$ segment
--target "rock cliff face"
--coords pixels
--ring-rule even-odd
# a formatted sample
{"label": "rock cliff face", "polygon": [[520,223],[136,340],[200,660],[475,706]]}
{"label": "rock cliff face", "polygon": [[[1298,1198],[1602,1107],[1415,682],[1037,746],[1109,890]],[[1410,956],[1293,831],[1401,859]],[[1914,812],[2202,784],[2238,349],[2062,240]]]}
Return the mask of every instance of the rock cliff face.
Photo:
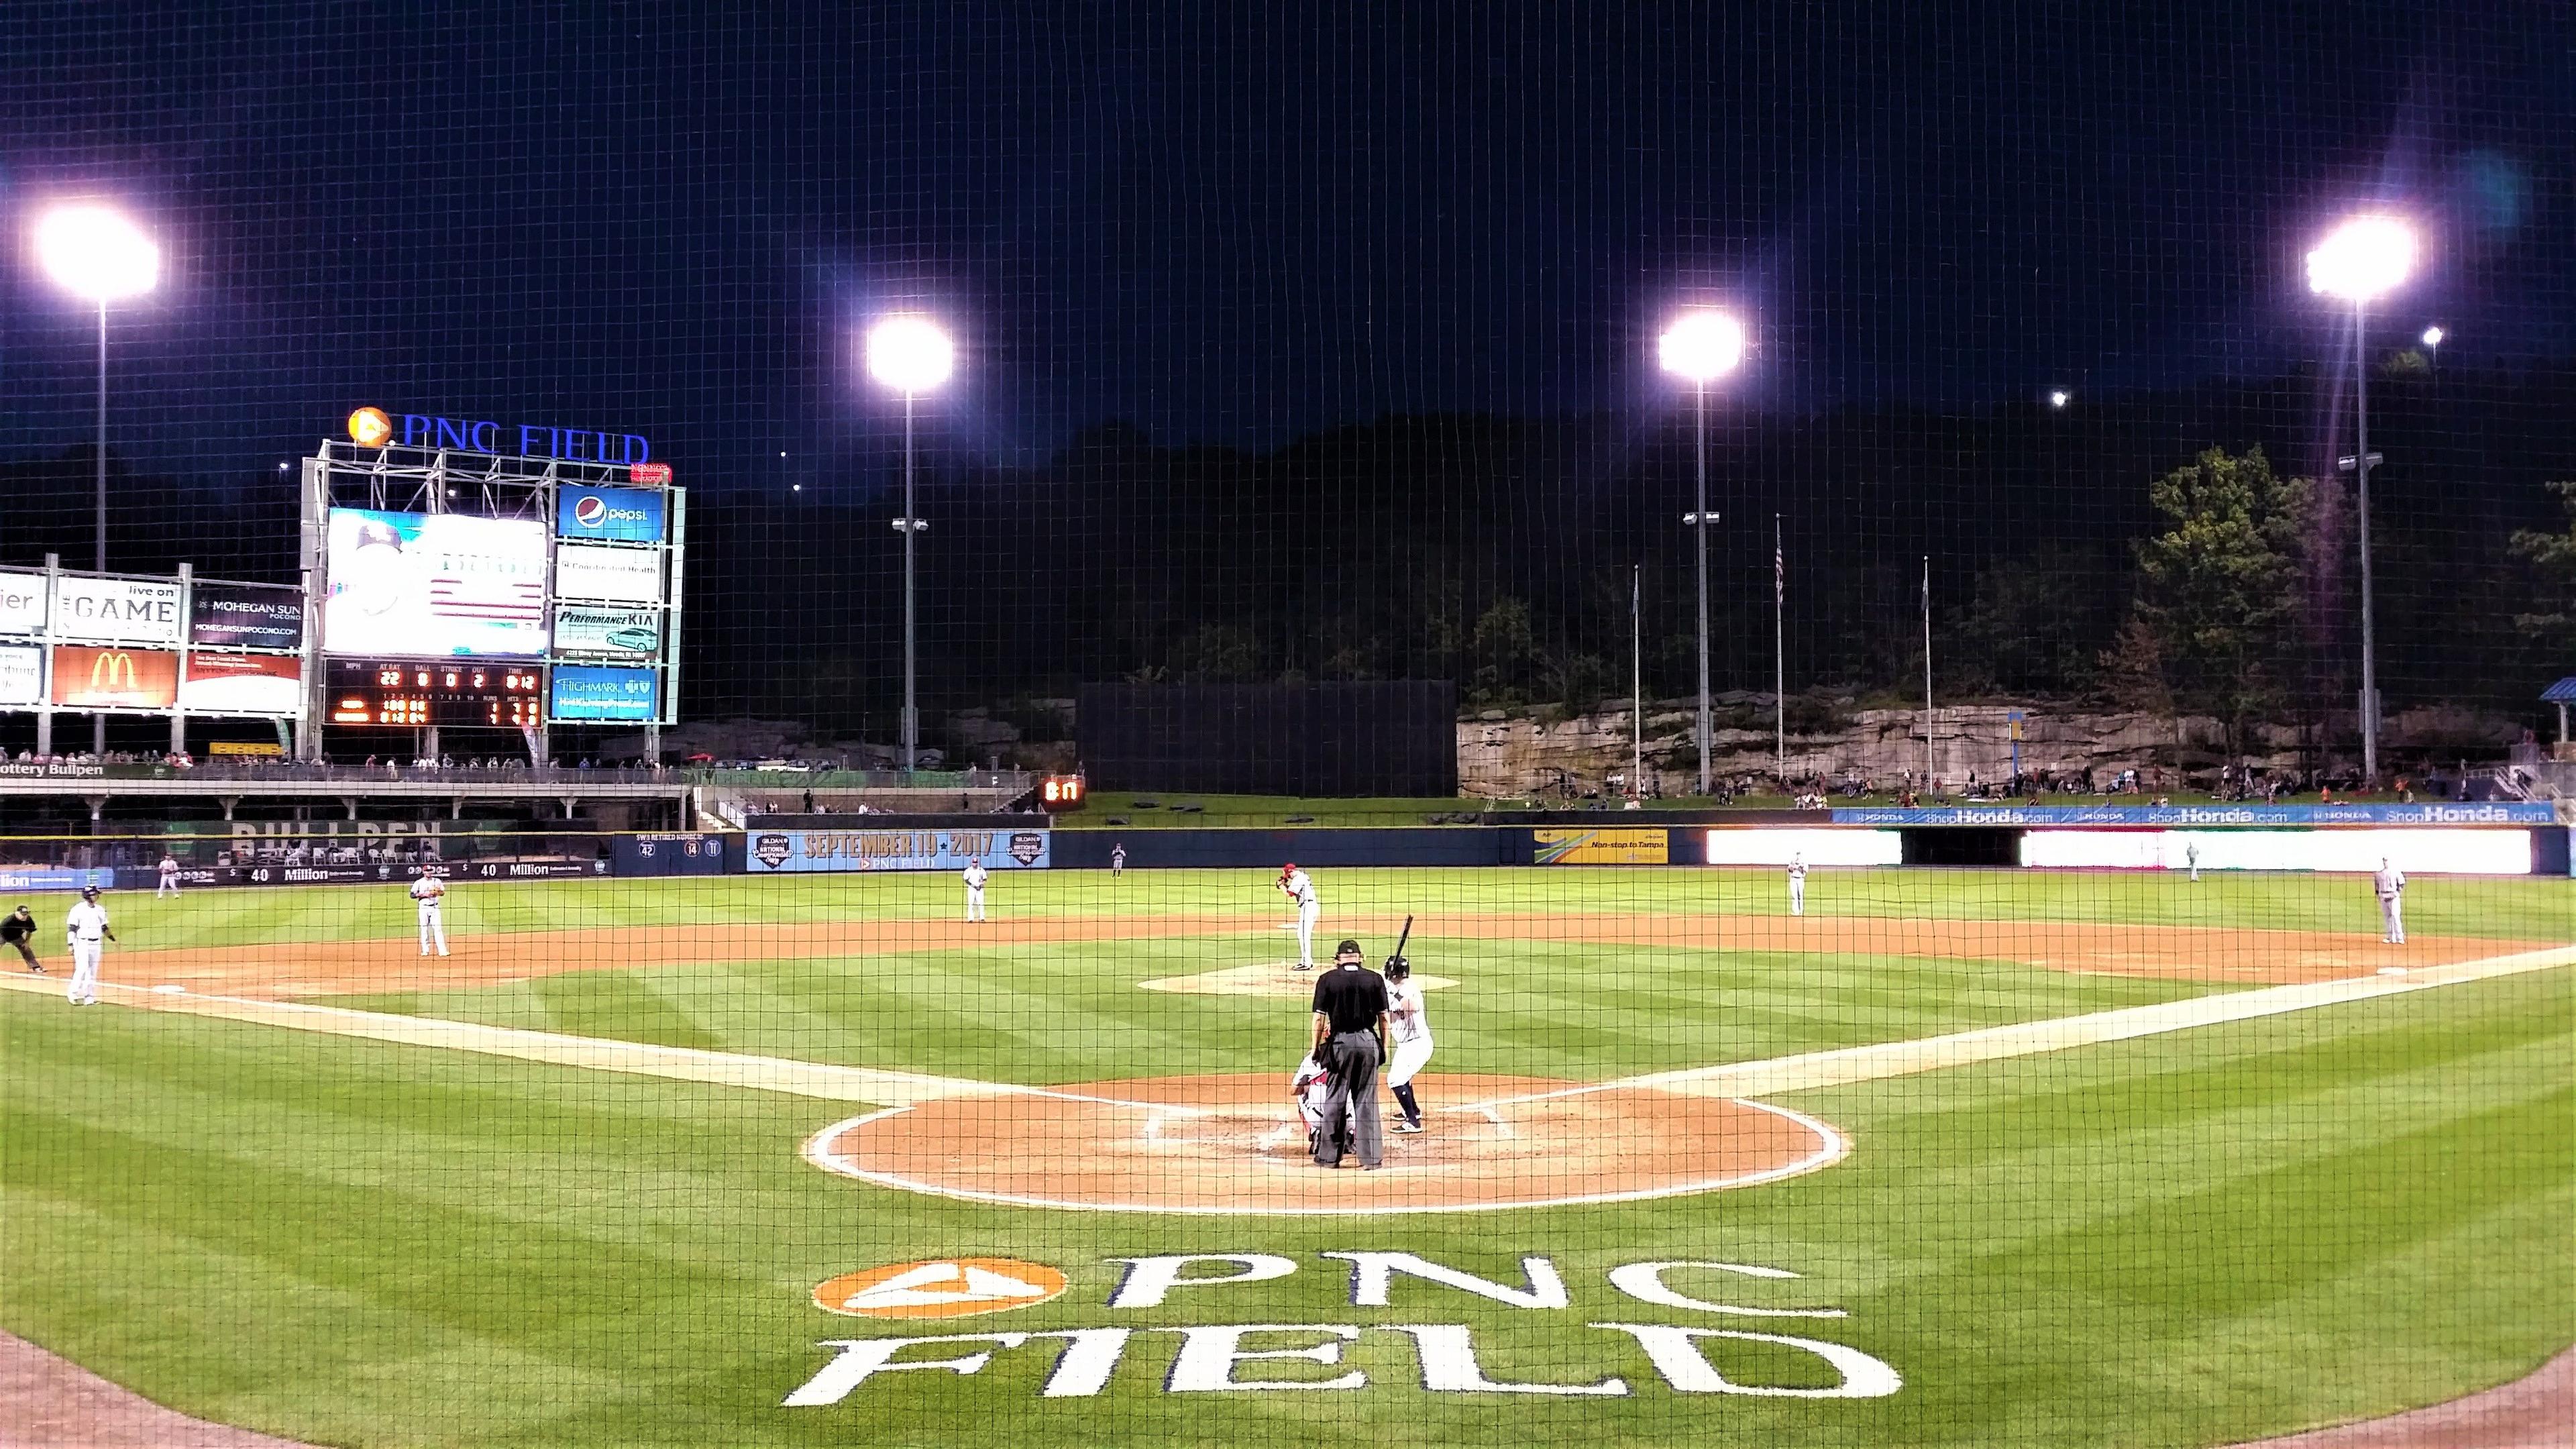
{"label": "rock cliff face", "polygon": [[[2165,788],[2182,788],[2185,764],[2204,785],[2219,761],[2224,733],[2217,719],[2031,706],[1963,705],[1930,710],[1866,709],[1851,711],[1830,729],[1793,729],[1787,738],[1786,772],[1791,779],[1858,776],[1884,790],[1926,771],[1926,718],[1931,775],[1948,787],[2013,774],[2015,716],[2019,716],[2019,761],[2024,773],[2072,774],[2090,768],[2100,780],[2136,768],[2144,780],[2161,767]],[[1556,791],[1570,781],[1579,791],[1616,795],[1631,768],[1632,716],[1625,708],[1572,717],[1487,711],[1458,724],[1461,793],[1492,799]],[[2448,759],[2452,750],[2473,758],[2490,756],[2517,733],[2508,724],[2449,709],[2429,709],[2396,716],[2382,736],[2388,747]],[[1772,779],[1778,771],[1768,697],[1720,695],[1711,761],[1719,777]],[[1643,747],[1645,784],[1671,795],[1696,785],[1691,700],[1649,701],[1644,712]],[[2301,767],[2296,730],[2263,727],[2254,763],[2287,774]]]}

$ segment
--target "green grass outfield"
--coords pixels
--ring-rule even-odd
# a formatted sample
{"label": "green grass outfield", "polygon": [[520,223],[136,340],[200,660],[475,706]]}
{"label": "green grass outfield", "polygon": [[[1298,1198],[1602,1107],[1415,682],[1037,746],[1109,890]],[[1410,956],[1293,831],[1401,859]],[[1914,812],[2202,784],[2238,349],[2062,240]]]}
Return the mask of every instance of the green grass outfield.
{"label": "green grass outfield", "polygon": [[[805,1136],[863,1106],[495,1059],[0,991],[0,1324],[184,1412],[324,1443],[378,1445],[1617,1444],[2203,1446],[2434,1401],[2519,1376],[2576,1338],[2576,971],[2557,969],[1774,1099],[1847,1131],[1855,1149],[1840,1165],[1769,1186],[1620,1206],[1394,1218],[1173,1217],[986,1208],[826,1176],[797,1155]],[[1303,1016],[1296,1002],[1142,992],[1135,982],[1283,954],[1287,933],[991,946],[859,954],[883,921],[953,912],[952,878],[850,877],[460,886],[453,935],[617,925],[682,933],[705,964],[597,969],[475,989],[332,1002],[628,1040],[1038,1083],[1207,1071],[1285,1072]],[[1932,958],[1470,941],[1430,932],[1412,954],[1462,985],[1433,995],[1442,1070],[1604,1078],[2166,1001],[2211,987]],[[1861,915],[2377,931],[2367,893],[2344,879],[1819,871],[1810,912]],[[1167,1393],[1178,1334],[1140,1331],[1097,1396],[1041,1399],[1055,1344],[999,1351],[983,1372],[883,1374],[826,1408],[779,1404],[833,1357],[822,1341],[890,1336],[1225,1324],[1359,1325],[1339,1364],[1256,1360],[1242,1377],[1368,1376],[1357,1390]],[[1328,916],[1469,913],[1778,911],[1776,872],[1563,870],[1319,871]],[[1675,1393],[1613,1320],[1805,1336],[1862,1349],[1902,1374],[1898,1392],[1871,1400]],[[291,961],[299,943],[405,934],[409,908],[394,889],[311,889],[112,901],[128,945],[230,947]],[[1060,1267],[1072,1289],[1042,1306],[908,1325],[824,1314],[807,1297],[823,1278],[881,1264],[974,1253]],[[1263,872],[1000,875],[994,917],[1277,912]],[[2422,879],[2408,898],[2416,933],[2569,940],[2576,898],[2564,881]],[[1319,1252],[1402,1251],[1515,1284],[1525,1255],[1549,1257],[1572,1296],[1567,1309],[1515,1308],[1432,1282],[1399,1280],[1388,1308],[1354,1306],[1347,1267]],[[1284,1279],[1176,1292],[1162,1308],[1110,1309],[1121,1256],[1274,1253],[1301,1265]],[[1629,1385],[1625,1398],[1428,1392],[1410,1339],[1382,1324],[1466,1325],[1493,1379]],[[1796,1271],[1795,1283],[1682,1269],[1672,1287],[1749,1306],[1842,1308],[1839,1319],[1721,1317],[1623,1296],[1605,1275],[1651,1260],[1723,1261]],[[1739,1384],[1817,1388],[1834,1376],[1807,1352],[1732,1339],[1709,1358]],[[843,921],[849,957],[763,960],[735,926]]]}

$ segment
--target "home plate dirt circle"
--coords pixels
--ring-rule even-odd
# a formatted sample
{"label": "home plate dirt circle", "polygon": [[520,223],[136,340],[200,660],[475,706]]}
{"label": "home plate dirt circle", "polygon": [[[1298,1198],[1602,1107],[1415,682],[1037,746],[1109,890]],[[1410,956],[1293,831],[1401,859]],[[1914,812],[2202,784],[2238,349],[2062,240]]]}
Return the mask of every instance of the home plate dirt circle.
{"label": "home plate dirt circle", "polygon": [[965,1200],[1083,1211],[1273,1215],[1463,1212],[1625,1201],[1700,1193],[1767,1182],[1828,1166],[1849,1150],[1844,1136],[1824,1122],[1769,1104],[1656,1090],[1505,1076],[1425,1076],[1416,1084],[1428,1110],[1425,1133],[1387,1136],[1383,1171],[1364,1171],[1348,1157],[1337,1171],[1314,1166],[1282,1076],[1208,1075],[1091,1083],[997,1095],[943,1098],[855,1117],[825,1128],[805,1143],[806,1159],[828,1171],[884,1186]]}

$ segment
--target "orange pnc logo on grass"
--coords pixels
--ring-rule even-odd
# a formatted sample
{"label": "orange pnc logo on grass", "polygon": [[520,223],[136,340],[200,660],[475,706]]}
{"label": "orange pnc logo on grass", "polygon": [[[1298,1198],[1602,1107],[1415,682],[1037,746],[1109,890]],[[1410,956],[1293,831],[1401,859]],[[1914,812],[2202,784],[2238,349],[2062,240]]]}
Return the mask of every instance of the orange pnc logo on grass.
{"label": "orange pnc logo on grass", "polygon": [[1067,1275],[1047,1265],[1006,1258],[971,1257],[893,1264],[837,1276],[818,1285],[811,1295],[816,1306],[834,1313],[877,1319],[933,1319],[978,1315],[1035,1305],[1060,1296],[1068,1287]]}

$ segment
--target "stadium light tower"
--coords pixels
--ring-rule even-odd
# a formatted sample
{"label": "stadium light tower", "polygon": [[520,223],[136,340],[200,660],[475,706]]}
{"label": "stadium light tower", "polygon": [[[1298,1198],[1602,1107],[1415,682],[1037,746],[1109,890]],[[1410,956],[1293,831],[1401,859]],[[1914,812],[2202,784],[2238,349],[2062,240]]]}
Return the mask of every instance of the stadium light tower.
{"label": "stadium light tower", "polygon": [[[109,303],[149,292],[158,282],[161,258],[158,246],[136,225],[113,207],[99,203],[72,203],[51,208],[40,215],[34,227],[34,249],[39,266],[56,286],[95,305],[97,314],[97,391],[95,457],[95,568],[103,573],[107,564],[106,448],[107,420],[107,319]],[[93,751],[103,756],[105,750],[106,715],[93,714]]]}
{"label": "stadium light tower", "polygon": [[916,769],[918,748],[915,575],[916,540],[927,523],[915,515],[915,397],[943,385],[954,371],[955,347],[949,335],[931,318],[910,313],[881,318],[867,330],[864,348],[867,371],[881,385],[901,393],[904,401],[903,514],[892,523],[904,536],[904,689],[900,728],[904,770]]}
{"label": "stadium light tower", "polygon": [[1708,529],[1719,517],[1708,508],[1707,406],[1709,385],[1739,367],[1747,344],[1747,332],[1740,321],[1726,312],[1697,308],[1683,312],[1669,323],[1658,342],[1658,361],[1661,369],[1692,384],[1695,393],[1697,507],[1683,518],[1697,537],[1697,636],[1698,672],[1697,749],[1699,760],[1699,795],[1712,795],[1712,723],[1709,652]]}
{"label": "stadium light tower", "polygon": [[2413,268],[2417,251],[2415,232],[2405,221],[2385,215],[2365,215],[2342,222],[2306,255],[2306,268],[2311,291],[2353,304],[2357,435],[2354,455],[2339,460],[2338,467],[2357,475],[2357,529],[2361,583],[2362,678],[2359,705],[2366,781],[2375,788],[2379,778],[2378,750],[2379,704],[2375,672],[2375,644],[2369,482],[2372,467],[2382,460],[2368,448],[2366,321],[2368,303],[2404,284]]}

